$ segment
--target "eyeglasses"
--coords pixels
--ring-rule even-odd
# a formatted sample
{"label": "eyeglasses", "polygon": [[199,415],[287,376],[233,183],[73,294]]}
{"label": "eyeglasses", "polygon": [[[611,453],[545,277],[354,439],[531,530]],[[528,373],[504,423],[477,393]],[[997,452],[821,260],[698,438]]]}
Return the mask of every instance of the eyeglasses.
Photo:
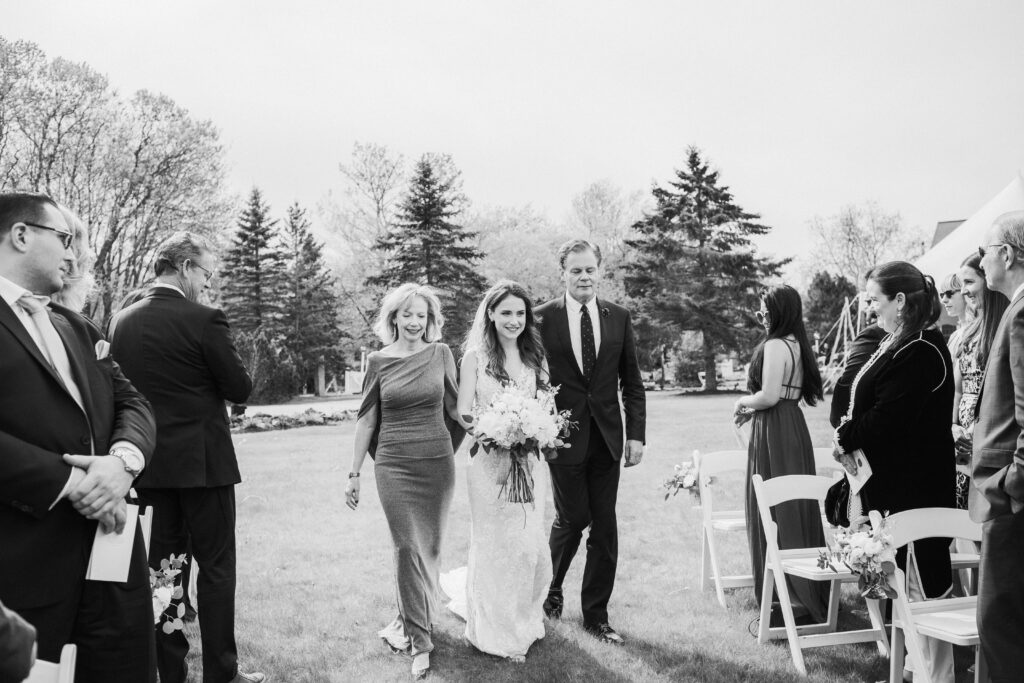
{"label": "eyeglasses", "polygon": [[1005,243],[999,243],[995,244],[987,245],[983,247],[979,246],[978,251],[980,258],[984,258],[986,254],[986,250],[995,247],[999,247],[1010,246]]}
{"label": "eyeglasses", "polygon": [[74,236],[73,233],[63,231],[47,226],[37,224],[26,221],[21,221],[26,225],[36,228],[50,231],[56,234],[61,241],[64,249],[66,250],[70,248],[72,244]]}
{"label": "eyeglasses", "polygon": [[939,298],[952,298],[956,294],[960,292],[960,290],[955,290],[951,289],[949,290],[945,290],[938,293]]}
{"label": "eyeglasses", "polygon": [[768,313],[763,311],[757,310],[754,315],[758,322],[763,325],[768,323],[769,319]]}
{"label": "eyeglasses", "polygon": [[214,273],[202,266],[198,263],[194,261],[190,261],[191,264],[196,267],[203,271],[205,275],[205,282],[208,283],[213,279]]}

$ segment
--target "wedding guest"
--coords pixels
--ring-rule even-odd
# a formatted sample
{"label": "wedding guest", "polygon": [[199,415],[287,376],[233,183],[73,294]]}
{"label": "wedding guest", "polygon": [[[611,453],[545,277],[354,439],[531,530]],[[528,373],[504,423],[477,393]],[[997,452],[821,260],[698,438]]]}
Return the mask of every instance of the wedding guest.
{"label": "wedding guest", "polygon": [[1024,251],[1024,210],[1000,215],[988,231],[979,252],[987,286],[1007,297],[1010,303],[998,326],[989,351],[974,433],[972,466],[973,484],[969,504],[972,519],[984,523],[979,576],[978,624],[983,654],[993,683],[1005,683],[1021,680],[1020,650],[1024,637],[1024,475],[1024,432],[1020,417],[1024,412]]}
{"label": "wedding guest", "polygon": [[[470,517],[470,542],[467,567],[441,575],[442,585],[453,601],[447,607],[466,620],[465,637],[480,651],[522,662],[532,643],[545,635],[543,604],[552,573],[545,521],[551,479],[545,461],[530,457],[526,463],[533,502],[519,504],[509,502],[503,492],[511,465],[509,453],[480,448],[470,461],[466,474]],[[496,395],[509,390],[532,400],[547,385],[548,371],[530,297],[520,284],[503,280],[489,289],[481,302],[464,346],[457,410],[462,417],[489,406]]]}
{"label": "wedding guest", "polygon": [[[757,600],[761,601],[767,545],[751,480],[755,473],[766,479],[786,475],[815,474],[814,452],[806,421],[798,403],[802,400],[811,406],[823,399],[822,381],[803,321],[801,297],[793,287],[782,284],[762,290],[760,307],[756,314],[768,337],[755,349],[749,370],[747,387],[751,394],[740,398],[734,406],[737,425],[751,420],[746,500],[745,504],[750,556]],[[772,516],[778,525],[779,545],[781,549],[819,547],[825,544],[819,507],[816,501],[792,501],[773,507]],[[787,577],[795,617],[802,622],[820,623],[827,620],[828,586],[822,583]],[[773,608],[773,621],[781,620],[781,612]]]}
{"label": "wedding guest", "polygon": [[873,319],[858,334],[853,340],[847,343],[842,374],[834,385],[832,399],[830,406],[830,422],[833,428],[837,426],[848,409],[852,384],[861,367],[875,351],[886,333]]}
{"label": "wedding guest", "polygon": [[967,509],[970,486],[970,462],[972,437],[976,417],[976,409],[986,362],[1001,319],[1009,302],[1003,294],[986,286],[984,270],[980,264],[981,257],[976,253],[964,260],[960,270],[960,277],[963,295],[974,314],[973,318],[960,332],[958,348],[954,355],[954,378],[956,389],[952,431],[956,448],[957,473],[956,490],[957,508]]}
{"label": "wedding guest", "polygon": [[[918,508],[954,506],[953,438],[947,425],[954,392],[952,362],[944,339],[934,325],[942,310],[933,280],[908,263],[897,261],[878,265],[868,273],[866,289],[871,306],[876,310],[880,325],[888,334],[873,355],[862,367],[854,382],[850,405],[835,433],[836,458],[853,474],[858,470],[852,456],[860,450],[873,471],[859,494],[865,512],[871,509],[892,513]],[[952,576],[948,539],[925,539],[915,543],[913,569],[907,570],[907,552],[904,547],[897,555],[897,564],[908,573],[908,594],[913,599],[941,597],[952,589]],[[926,639],[925,649],[934,682],[953,683],[952,647],[935,639]]]}
{"label": "wedding guest", "polygon": [[154,672],[152,600],[141,529],[136,528],[127,582],[85,581],[91,546],[99,523],[107,530],[122,531],[126,518],[125,495],[153,452],[155,428],[151,407],[104,351],[101,333],[88,319],[48,299],[64,285],[63,276],[74,258],[72,230],[57,205],[47,196],[24,193],[0,194],[0,363],[4,384],[0,402],[0,599],[37,629],[39,658],[56,662],[65,643],[78,645],[77,683],[143,683],[152,679]]}
{"label": "wedding guest", "polygon": [[588,529],[586,560],[582,578],[581,605],[585,630],[606,644],[624,644],[624,639],[609,623],[608,605],[614,588],[618,556],[618,532],[616,507],[621,469],[639,464],[643,458],[646,420],[646,399],[638,362],[631,315],[628,309],[597,296],[602,259],[599,247],[587,240],[575,239],[564,242],[556,253],[566,292],[536,309],[553,385],[561,387],[555,399],[558,411],[568,410],[577,426],[568,445],[550,464],[555,514],[549,541],[554,573],[544,609],[549,618],[561,618],[563,606],[563,582],[578,549],[584,531]]}
{"label": "wedding guest", "polygon": [[8,609],[0,601],[0,681],[9,681],[13,682],[22,681],[27,678],[35,660],[36,640],[36,629],[13,611]]}
{"label": "wedding guest", "polygon": [[95,256],[88,242],[88,226],[73,212],[65,206],[58,204],[60,210],[73,234],[72,246],[75,256],[64,275],[62,288],[54,295],[53,300],[58,303],[77,312],[81,312],[95,288],[95,279],[91,271]]}
{"label": "wedding guest", "polygon": [[973,317],[973,309],[962,291],[962,283],[958,273],[950,273],[943,277],[938,286],[940,302],[948,316],[956,319],[956,328],[947,340],[947,344],[952,358],[956,358],[964,328]]}
{"label": "wedding guest", "polygon": [[[156,569],[168,556],[185,554],[189,549],[202,566],[198,576],[199,617],[204,681],[259,683],[265,675],[239,671],[235,636],[236,530],[235,485],[242,482],[226,415],[225,401],[245,402],[253,384],[235,348],[225,313],[196,301],[210,285],[217,264],[213,248],[202,236],[180,231],[167,238],[158,251],[154,263],[155,281],[138,302],[120,311],[110,322],[112,353],[141,392],[151,401],[158,425],[155,461],[135,485],[143,502],[153,507],[154,512],[149,564]],[[184,683],[188,676],[186,659],[190,644],[183,630],[168,633],[157,629],[157,659],[161,683]]]}
{"label": "wedding guest", "polygon": [[456,364],[450,348],[439,341],[444,320],[436,294],[428,287],[409,282],[389,292],[384,298],[374,330],[386,346],[369,356],[356,430],[352,466],[346,491],[346,504],[356,510],[360,496],[360,470],[367,452],[373,459],[377,489],[393,540],[398,617],[378,633],[394,652],[411,652],[413,678],[425,678],[430,666],[430,653],[434,648],[431,629],[438,616],[437,603],[440,553],[455,480],[454,454],[463,433],[458,425],[457,398],[458,392]]}

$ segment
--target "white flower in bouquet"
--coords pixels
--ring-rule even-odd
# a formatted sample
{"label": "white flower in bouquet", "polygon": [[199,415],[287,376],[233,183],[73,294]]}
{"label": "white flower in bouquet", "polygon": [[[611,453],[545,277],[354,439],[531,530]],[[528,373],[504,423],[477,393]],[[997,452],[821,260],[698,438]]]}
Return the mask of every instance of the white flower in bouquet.
{"label": "white flower in bouquet", "polygon": [[866,520],[862,518],[856,525],[857,529],[841,529],[835,533],[835,545],[820,554],[818,566],[839,571],[835,563],[843,564],[852,572],[859,575],[859,587],[864,597],[880,599],[885,597],[894,598],[895,594],[888,582],[888,577],[895,573],[895,551],[892,538],[887,525],[888,521],[879,511],[870,511]]}
{"label": "white flower in bouquet", "polygon": [[692,463],[676,464],[674,467],[674,475],[663,482],[662,487],[666,489],[664,496],[666,500],[671,496],[678,494],[681,490],[688,490],[698,501],[700,497],[697,476],[696,466]]}

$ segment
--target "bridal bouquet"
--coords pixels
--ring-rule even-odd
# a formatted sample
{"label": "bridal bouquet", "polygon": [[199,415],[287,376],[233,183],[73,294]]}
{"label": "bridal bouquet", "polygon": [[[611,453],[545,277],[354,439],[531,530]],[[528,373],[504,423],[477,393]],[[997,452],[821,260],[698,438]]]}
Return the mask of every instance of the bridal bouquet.
{"label": "bridal bouquet", "polygon": [[494,395],[489,405],[477,410],[475,414],[463,418],[474,423],[472,433],[476,440],[470,450],[471,457],[481,448],[488,452],[507,452],[511,458],[509,472],[502,480],[501,496],[509,502],[533,503],[533,483],[528,460],[530,455],[540,458],[542,453],[547,460],[555,459],[558,449],[567,445],[565,440],[572,425],[569,411],[558,411],[555,404],[556,387],[548,390],[539,389],[532,398],[512,385]]}
{"label": "bridal bouquet", "polygon": [[878,599],[886,598],[895,599],[896,594],[889,584],[888,577],[894,574],[896,567],[895,556],[896,552],[891,535],[887,527],[888,520],[877,511],[872,510],[869,514],[867,520],[857,524],[851,523],[850,529],[841,529],[836,532],[834,546],[820,553],[818,564],[819,568],[831,568],[835,571],[839,571],[835,563],[842,564],[852,572],[859,575],[858,586],[863,597]]}
{"label": "bridal bouquet", "polygon": [[159,624],[163,620],[162,630],[168,634],[184,628],[183,618],[186,610],[184,602],[178,602],[175,616],[166,613],[171,604],[172,600],[179,599],[183,596],[183,589],[178,579],[182,567],[187,561],[185,554],[177,556],[172,554],[169,559],[162,559],[160,563],[160,570],[150,569],[150,582],[151,586],[154,617],[154,625]]}

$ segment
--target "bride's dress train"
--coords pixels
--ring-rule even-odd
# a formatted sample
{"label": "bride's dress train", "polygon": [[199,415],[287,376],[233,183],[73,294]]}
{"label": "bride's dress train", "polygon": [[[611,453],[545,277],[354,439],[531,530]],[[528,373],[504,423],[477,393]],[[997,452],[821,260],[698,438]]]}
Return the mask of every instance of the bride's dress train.
{"label": "bride's dress train", "polygon": [[[549,468],[544,460],[530,459],[534,484],[534,504],[508,503],[500,497],[501,483],[509,469],[509,457],[486,452],[480,449],[467,468],[471,529],[468,565],[441,575],[441,587],[451,599],[448,608],[467,621],[465,636],[477,649],[490,654],[506,657],[524,657],[533,642],[545,635],[543,606],[552,572],[547,530],[544,519],[550,488]],[[480,369],[477,378],[477,404],[487,405],[494,394],[502,389],[501,385]],[[531,396],[536,394],[536,376],[532,370],[525,370],[515,385]]]}

